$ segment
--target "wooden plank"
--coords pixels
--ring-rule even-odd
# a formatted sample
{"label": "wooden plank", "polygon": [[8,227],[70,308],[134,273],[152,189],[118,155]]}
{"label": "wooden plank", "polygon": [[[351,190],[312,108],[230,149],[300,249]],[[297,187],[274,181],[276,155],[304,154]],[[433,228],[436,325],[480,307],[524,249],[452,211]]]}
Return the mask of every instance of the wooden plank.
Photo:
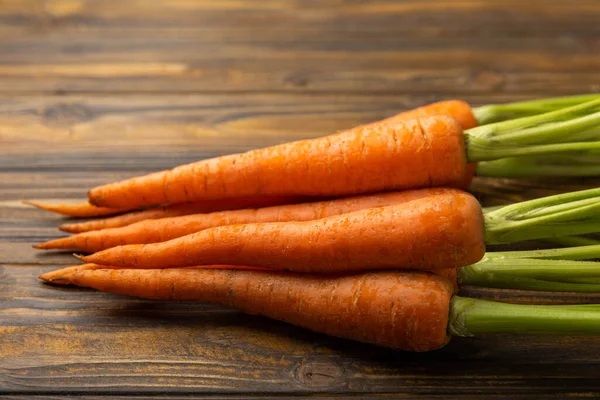
{"label": "wooden plank", "polygon": [[[434,100],[434,96],[327,96],[268,94],[257,94],[240,97],[224,95],[166,96],[41,96],[0,96],[0,138],[2,142],[2,156],[0,160],[0,172],[11,171],[97,171],[100,175],[111,171],[146,170],[157,170],[171,167],[175,165],[221,154],[244,151],[287,141],[320,136],[363,123],[370,122]],[[486,101],[504,102],[509,99],[505,96],[487,96]],[[466,98],[476,104],[483,100],[477,96]],[[31,186],[28,182],[20,185],[25,188]]]}
{"label": "wooden plank", "polygon": [[49,267],[4,266],[1,271],[3,286],[0,299],[0,366],[0,393],[98,393],[135,394],[194,393],[263,393],[294,394],[317,393],[390,393],[451,395],[522,394],[598,392],[600,385],[597,377],[600,372],[600,342],[594,337],[538,337],[534,340],[506,335],[490,335],[475,339],[457,339],[440,351],[417,354],[398,352],[326,337],[284,324],[222,308],[190,303],[162,303],[128,298],[79,289],[55,288],[36,282],[35,276]]}
{"label": "wooden plank", "polygon": [[440,93],[456,95],[499,92],[514,93],[570,93],[600,90],[596,72],[600,66],[597,56],[600,8],[594,1],[578,1],[576,6],[567,7],[561,2],[539,0],[526,2],[446,1],[422,1],[353,3],[336,1],[313,2],[169,1],[122,3],[117,7],[103,1],[57,0],[45,3],[31,0],[22,3],[9,1],[0,16],[5,23],[0,33],[0,52],[5,55],[0,62],[0,91],[13,93],[132,92],[137,93],[250,91],[303,92]]}
{"label": "wooden plank", "polygon": [[[406,399],[422,398],[422,394],[398,393],[388,393],[370,394],[360,393],[352,394],[348,393],[342,394],[325,394],[319,393],[318,398],[323,400],[354,399],[366,400],[377,399],[387,399],[391,398]],[[99,395],[79,394],[68,395],[62,394],[56,395],[27,395],[27,399],[36,400],[105,400],[107,397],[113,400],[138,400],[139,396],[134,395],[112,394],[108,396]],[[522,393],[517,394],[511,393],[510,398],[515,400],[536,399],[542,398],[547,399],[594,398],[594,393],[563,393],[547,392],[543,393],[524,394]],[[279,400],[290,397],[279,395],[251,394],[238,395],[234,394],[230,395],[216,395],[212,394],[206,395],[198,394],[194,394],[193,399],[210,400],[246,400],[250,399],[273,400]],[[152,395],[152,400],[189,400],[190,395],[183,395],[165,394],[161,393]],[[477,394],[452,395],[452,399],[481,399],[481,396]],[[427,399],[447,399],[449,395],[443,394],[427,394]],[[506,399],[506,394],[486,394],[486,399]],[[20,395],[5,395],[2,400],[20,400],[24,397]]]}
{"label": "wooden plank", "polygon": [[[1,182],[8,182],[7,190],[29,190],[36,186],[57,187],[44,183],[46,173],[55,171],[64,173],[65,184],[81,184],[79,173],[87,173],[93,183],[123,176],[123,172],[137,173],[162,169],[208,157],[277,144],[287,141],[317,137],[369,122],[442,98],[437,96],[362,96],[256,94],[240,97],[227,95],[163,96],[0,96],[0,139],[2,143],[2,156],[0,160],[0,173],[36,172],[28,177],[4,176]],[[506,94],[486,97],[472,96],[464,98],[475,106],[483,103],[507,102]],[[8,198],[0,192],[0,200]],[[517,95],[511,99],[525,98]]]}

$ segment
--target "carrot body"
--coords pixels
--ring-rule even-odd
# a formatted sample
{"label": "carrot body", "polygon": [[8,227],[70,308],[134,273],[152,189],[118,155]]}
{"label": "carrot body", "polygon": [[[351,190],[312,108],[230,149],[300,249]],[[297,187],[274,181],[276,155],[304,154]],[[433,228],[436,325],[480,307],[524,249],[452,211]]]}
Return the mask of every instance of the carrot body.
{"label": "carrot body", "polygon": [[451,193],[459,193],[458,189],[431,188],[352,197],[325,201],[251,209],[226,211],[204,214],[196,214],[177,217],[141,221],[124,227],[87,232],[72,236],[54,240],[33,246],[42,249],[77,249],[87,252],[94,252],[121,245],[155,243],[173,239],[214,227],[227,225],[266,222],[308,221],[369,208],[399,204],[436,194]]}
{"label": "carrot body", "polygon": [[90,203],[100,206],[123,207],[140,207],[166,203],[177,203],[208,199],[219,199],[235,197],[277,195],[340,196],[405,189],[438,186],[459,186],[464,182],[466,171],[466,156],[462,129],[456,121],[449,117],[425,117],[420,119],[401,121],[393,125],[379,125],[372,127],[362,127],[322,138],[293,142],[240,154],[228,155],[181,166],[177,168],[102,186],[92,189],[89,193]]}
{"label": "carrot body", "polygon": [[33,201],[23,201],[24,204],[30,205],[44,210],[61,214],[65,216],[86,218],[120,214],[129,211],[129,208],[112,208],[98,207],[85,202],[73,204],[51,204]]}
{"label": "carrot body", "polygon": [[434,195],[398,205],[368,209],[312,221],[232,225],[210,228],[194,234],[155,244],[119,246],[90,255],[81,257],[84,261],[99,264],[138,268],[154,268],[217,264],[248,265],[279,269],[283,267],[300,272],[332,273],[370,269],[394,268],[415,269],[455,268],[475,263],[483,257],[485,249],[483,238],[483,217],[481,208],[475,197],[463,192]]}
{"label": "carrot body", "polygon": [[389,271],[336,277],[287,273],[243,270],[207,269],[132,270],[98,270],[79,271],[70,277],[71,283],[97,289],[105,292],[151,299],[207,302],[225,306],[287,322],[316,332],[402,350],[425,351],[440,348],[448,342],[447,328],[452,287],[445,279],[425,273]]}
{"label": "carrot body", "polygon": [[[61,285],[76,284],[70,280],[74,275],[85,270],[110,269],[127,269],[122,267],[110,266],[88,263],[64,268],[41,274],[38,278],[50,283],[57,285]],[[277,272],[277,270],[266,268],[248,266],[228,265],[207,265],[205,266],[198,266],[182,267],[182,269],[218,269],[241,270],[269,271],[273,272]],[[457,269],[438,269],[426,271],[446,279],[452,284],[455,293],[459,291],[457,275]]]}
{"label": "carrot body", "polygon": [[[468,103],[461,100],[449,100],[432,103],[400,113],[380,121],[374,122],[368,126],[384,123],[391,124],[410,119],[426,117],[445,116],[451,117],[457,121],[464,130],[477,127],[479,124],[473,112],[471,107]],[[475,175],[476,163],[469,163],[465,174],[462,183],[457,184],[456,187],[465,188],[469,187]]]}
{"label": "carrot body", "polygon": [[447,100],[433,103],[400,113],[380,121],[367,125],[370,126],[383,123],[395,123],[409,119],[420,118],[425,117],[446,116],[454,118],[461,126],[464,130],[479,126],[478,122],[473,113],[470,105],[464,101],[458,100]]}
{"label": "carrot body", "polygon": [[[122,269],[124,268],[113,266],[108,266],[88,263],[75,266],[66,267],[61,269],[55,270],[39,275],[38,278],[50,283],[57,285],[62,285],[75,284],[71,280],[73,276],[83,271],[96,270],[101,269],[105,270],[110,269]],[[246,266],[222,265],[209,265],[203,266],[184,267],[184,269],[220,269],[243,270],[255,270],[259,271],[270,270],[265,268]]]}
{"label": "carrot body", "polygon": [[306,198],[286,196],[272,196],[268,197],[258,197],[225,199],[217,201],[201,201],[156,207],[140,211],[128,213],[110,218],[95,220],[71,224],[64,224],[59,227],[62,231],[74,233],[78,233],[104,229],[115,228],[129,225],[140,221],[172,217],[191,214],[212,212],[224,210],[242,209],[249,208],[264,207],[283,204],[290,204],[305,200]]}

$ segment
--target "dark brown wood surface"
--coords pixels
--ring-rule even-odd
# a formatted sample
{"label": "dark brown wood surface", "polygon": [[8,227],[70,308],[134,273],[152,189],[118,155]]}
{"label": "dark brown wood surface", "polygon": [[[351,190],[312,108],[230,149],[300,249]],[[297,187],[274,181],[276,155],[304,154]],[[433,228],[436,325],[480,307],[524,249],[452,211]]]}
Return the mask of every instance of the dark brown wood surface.
{"label": "dark brown wood surface", "polygon": [[[120,398],[187,398],[190,393],[215,399],[272,398],[318,394],[327,398],[434,397],[477,398],[595,398],[600,396],[600,340],[596,337],[515,337],[499,335],[453,340],[445,349],[425,354],[402,353],[318,335],[288,325],[216,307],[188,303],[168,304],[106,295],[82,289],[48,287],[36,280],[38,274],[74,262],[69,253],[47,254],[32,250],[30,244],[62,235],[55,228],[61,219],[19,204],[19,199],[82,199],[90,186],[211,156],[326,134],[438,99],[460,97],[475,105],[513,100],[600,90],[600,9],[599,1],[510,0],[501,1],[213,0],[92,1],[80,0],[0,0],[0,397],[13,399]],[[495,204],[598,184],[593,181],[537,181],[477,180],[472,187],[486,204]],[[523,293],[465,288],[464,294],[523,302]],[[599,301],[597,295],[584,296],[540,294],[539,302]]]}

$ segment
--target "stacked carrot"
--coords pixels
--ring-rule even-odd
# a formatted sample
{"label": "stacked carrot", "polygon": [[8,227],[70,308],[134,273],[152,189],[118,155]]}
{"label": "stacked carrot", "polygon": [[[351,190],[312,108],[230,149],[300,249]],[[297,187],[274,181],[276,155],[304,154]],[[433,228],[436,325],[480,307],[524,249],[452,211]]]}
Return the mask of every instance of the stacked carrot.
{"label": "stacked carrot", "polygon": [[[395,348],[420,351],[441,347],[448,341],[447,326],[457,326],[448,315],[464,315],[472,300],[454,297],[457,269],[480,262],[485,255],[485,245],[589,233],[600,230],[600,188],[530,201],[492,210],[483,210],[474,197],[464,191],[473,175],[473,162],[526,158],[529,163],[543,156],[571,157],[573,153],[600,149],[595,127],[600,125],[600,95],[526,102],[473,109],[459,101],[437,103],[375,123],[320,138],[206,160],[92,189],[89,193],[89,204],[67,205],[30,204],[70,216],[119,216],[60,226],[75,235],[34,246],[43,249],[71,249],[98,253],[79,257],[89,264],[44,274],[41,279],[58,284],[70,283],[115,293],[158,299],[208,301],[275,318],[328,334]],[[507,113],[521,118],[476,127],[479,121],[494,120]],[[464,324],[451,332],[465,335]]]}

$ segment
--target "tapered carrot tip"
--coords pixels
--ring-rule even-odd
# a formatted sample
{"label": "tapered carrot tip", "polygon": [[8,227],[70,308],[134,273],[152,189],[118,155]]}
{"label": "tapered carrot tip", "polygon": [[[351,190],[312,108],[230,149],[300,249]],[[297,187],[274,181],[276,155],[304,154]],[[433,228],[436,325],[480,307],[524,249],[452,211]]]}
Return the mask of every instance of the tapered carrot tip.
{"label": "tapered carrot tip", "polygon": [[70,278],[74,272],[74,267],[68,267],[61,269],[52,271],[39,275],[38,278],[48,283],[59,285],[66,285],[71,283]]}
{"label": "tapered carrot tip", "polygon": [[47,208],[47,206],[41,203],[33,201],[25,200],[21,200],[21,203],[27,205],[35,207],[41,209],[46,210]]}
{"label": "tapered carrot tip", "polygon": [[85,261],[86,256],[85,255],[73,253],[73,256],[83,261]]}
{"label": "tapered carrot tip", "polygon": [[70,233],[79,233],[78,224],[63,224],[58,227],[58,228],[60,231]]}
{"label": "tapered carrot tip", "polygon": [[71,283],[69,276],[58,273],[60,271],[54,271],[44,274],[38,276],[38,278],[46,282],[47,283],[58,285],[67,285]]}
{"label": "tapered carrot tip", "polygon": [[52,271],[39,275],[38,278],[48,283],[59,285],[67,285],[72,283],[72,277],[77,273],[88,270],[105,269],[112,269],[111,267],[94,264],[84,264],[80,265],[72,266]]}
{"label": "tapered carrot tip", "polygon": [[71,247],[71,239],[72,238],[68,237],[61,238],[52,240],[45,242],[32,245],[33,248],[45,250],[58,249],[67,249]]}

